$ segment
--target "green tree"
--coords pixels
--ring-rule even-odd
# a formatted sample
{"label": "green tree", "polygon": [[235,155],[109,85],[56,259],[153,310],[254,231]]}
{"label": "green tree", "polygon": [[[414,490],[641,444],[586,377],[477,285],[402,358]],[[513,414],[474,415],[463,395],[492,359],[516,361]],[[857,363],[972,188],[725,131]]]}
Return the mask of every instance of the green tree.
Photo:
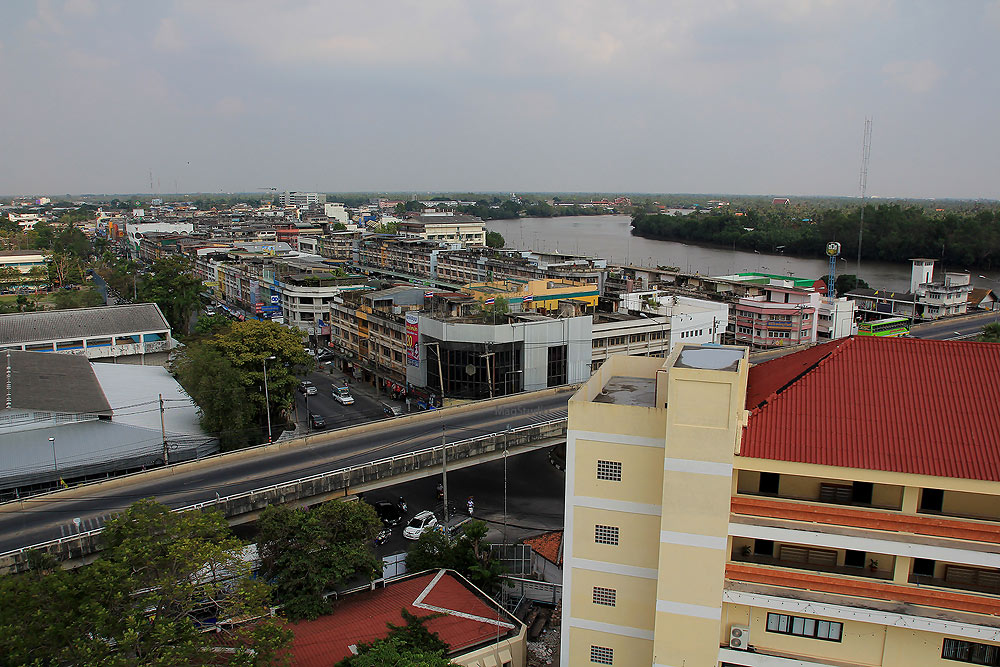
{"label": "green tree", "polygon": [[216,314],[214,315],[200,315],[195,326],[195,333],[201,335],[211,335],[220,332],[232,325],[232,320],[224,314]]}
{"label": "green tree", "polygon": [[51,297],[53,303],[56,309],[66,309],[73,308],[94,307],[99,306],[104,304],[104,297],[100,292],[94,289],[80,290],[57,290]]}
{"label": "green tree", "polygon": [[183,333],[188,333],[191,316],[200,306],[201,280],[192,275],[190,263],[183,258],[168,258],[155,261],[149,273],[139,281],[137,289],[139,300],[145,302],[155,302],[159,307],[174,330]]}
{"label": "green tree", "polygon": [[[864,289],[869,288],[868,283],[853,274],[842,274],[836,277],[835,286],[835,290],[838,296],[842,296],[855,289]],[[828,276],[822,278],[824,281],[828,280]]]}
{"label": "green tree", "polygon": [[443,568],[456,570],[478,587],[487,592],[494,590],[498,587],[503,569],[499,562],[493,559],[489,543],[485,539],[488,529],[483,521],[471,521],[466,523],[462,534],[449,542],[441,531],[425,531],[407,553],[407,570],[414,571]]}
{"label": "green tree", "polygon": [[406,623],[401,626],[388,624],[389,632],[385,638],[358,645],[358,655],[346,658],[338,663],[336,667],[444,667],[454,664],[444,657],[450,647],[435,633],[426,628],[425,622],[440,615],[438,614],[419,617],[402,608],[401,615]]}
{"label": "green tree", "polygon": [[[223,516],[217,511],[176,513],[151,500],[142,500],[104,526],[104,551],[94,564],[66,571],[49,559],[35,556],[36,567],[24,574],[0,577],[0,665],[106,665],[114,667],[142,664],[156,667],[229,664],[249,667],[273,664],[292,635],[269,615],[269,585],[251,576],[251,565],[239,556],[243,544],[233,536]],[[224,629],[226,643],[236,648],[232,655],[215,652],[220,636],[202,631],[198,618],[221,619],[264,619]]]}
{"label": "green tree", "polygon": [[16,284],[21,282],[22,274],[18,269],[10,266],[2,266],[0,269],[0,284],[8,288]]}
{"label": "green tree", "polygon": [[199,407],[201,424],[204,429],[218,437],[222,450],[228,451],[259,442],[260,431],[257,425],[260,407],[248,397],[248,389],[245,385],[243,376],[218,349],[203,343],[196,343],[187,346],[174,362],[173,369],[179,382]]}
{"label": "green tree", "polygon": [[38,249],[51,249],[55,235],[53,228],[48,222],[42,221],[35,224],[31,232],[32,243],[32,247]]}
{"label": "green tree", "polygon": [[984,327],[981,334],[977,339],[978,340],[983,342],[1000,343],[1000,323],[990,323]]}
{"label": "green tree", "polygon": [[208,343],[220,351],[239,373],[248,397],[256,402],[261,415],[265,415],[264,363],[267,359],[267,392],[270,403],[266,407],[272,415],[279,415],[291,407],[298,382],[297,374],[314,363],[312,358],[303,350],[301,333],[269,321],[248,320],[239,322],[213,336]]}
{"label": "green tree", "polygon": [[36,293],[38,287],[45,285],[49,282],[49,272],[47,268],[42,266],[32,266],[26,275],[27,281],[28,282],[36,287]]}
{"label": "green tree", "polygon": [[316,618],[330,609],[323,596],[336,586],[359,574],[369,578],[381,571],[381,564],[372,551],[372,541],[382,525],[371,506],[366,503],[334,500],[311,508],[292,508],[285,505],[270,505],[260,516],[258,545],[265,577],[274,582],[277,598],[283,604],[286,615],[291,619]]}
{"label": "green tree", "polygon": [[505,245],[505,238],[498,232],[492,231],[488,231],[486,235],[486,246],[492,248],[503,248]]}

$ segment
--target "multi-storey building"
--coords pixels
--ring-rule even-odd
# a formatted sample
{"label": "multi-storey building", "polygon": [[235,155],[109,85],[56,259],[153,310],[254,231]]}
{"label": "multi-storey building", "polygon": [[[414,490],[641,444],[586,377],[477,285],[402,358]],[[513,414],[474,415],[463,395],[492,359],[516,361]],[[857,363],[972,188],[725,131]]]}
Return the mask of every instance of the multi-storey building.
{"label": "multi-storey building", "polygon": [[735,305],[735,339],[738,344],[745,344],[757,348],[768,348],[797,345],[816,342],[820,296],[818,292],[771,284],[762,296],[740,298]]}
{"label": "multi-storey building", "polygon": [[571,665],[733,665],[749,667],[922,666],[1000,663],[1000,432],[990,409],[968,409],[970,395],[982,406],[1000,402],[1000,345],[851,336],[749,368],[746,347],[683,346],[666,360],[613,356],[569,401],[561,661]]}
{"label": "multi-storey building", "polygon": [[972,288],[970,274],[964,273],[946,272],[942,280],[934,281],[934,259],[917,258],[912,260],[911,277],[909,291],[881,289],[858,288],[848,293],[850,299],[857,301],[859,311],[868,319],[884,318],[888,316],[900,316],[918,320],[932,320],[944,317],[965,314],[968,309],[968,301]]}
{"label": "multi-storey building", "polygon": [[588,312],[593,312],[599,297],[598,287],[589,284],[560,280],[531,280],[527,281],[505,280],[465,285],[463,291],[483,303],[491,299],[504,299],[512,309],[522,312],[537,312],[542,314],[558,311],[560,301],[572,299]]}
{"label": "multi-storey building", "polygon": [[464,246],[486,246],[486,230],[484,222],[479,217],[448,212],[426,212],[420,215],[408,218],[399,225],[399,233],[405,236],[410,236],[428,240],[462,244]]}
{"label": "multi-storey building", "polygon": [[323,204],[326,200],[326,195],[314,192],[285,191],[280,194],[278,198],[281,205],[287,207],[291,206],[298,207],[304,207],[316,204]]}

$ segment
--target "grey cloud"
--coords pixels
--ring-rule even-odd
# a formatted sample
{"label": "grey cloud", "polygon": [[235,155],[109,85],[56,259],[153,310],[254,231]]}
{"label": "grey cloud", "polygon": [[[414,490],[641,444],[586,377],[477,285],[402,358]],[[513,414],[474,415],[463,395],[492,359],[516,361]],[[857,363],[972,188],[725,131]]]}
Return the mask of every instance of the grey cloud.
{"label": "grey cloud", "polygon": [[992,119],[1000,97],[992,64],[1000,60],[998,3],[874,2],[658,2],[648,1],[366,2],[230,0],[141,3],[101,0],[41,0],[33,6],[18,2],[0,31],[0,87],[19,91],[17,105],[0,105],[0,123],[16,129],[1,140],[0,189],[18,192],[149,191],[148,172],[153,169],[156,190],[250,190],[262,186],[335,190],[433,189],[686,191],[855,194],[863,117],[876,116],[869,191],[886,196],[1000,196],[995,177],[1000,144]]}

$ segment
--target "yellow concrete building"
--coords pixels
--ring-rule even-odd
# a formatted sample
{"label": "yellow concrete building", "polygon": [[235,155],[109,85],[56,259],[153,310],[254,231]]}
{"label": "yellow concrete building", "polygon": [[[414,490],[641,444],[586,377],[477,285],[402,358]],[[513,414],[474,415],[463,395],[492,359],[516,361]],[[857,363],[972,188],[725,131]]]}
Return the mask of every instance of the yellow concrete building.
{"label": "yellow concrete building", "polygon": [[750,368],[744,347],[683,346],[666,359],[612,356],[569,402],[562,658],[566,665],[808,667],[953,665],[957,662],[1000,666],[1000,428],[995,411],[1000,402],[1000,345],[854,337],[824,345]]}
{"label": "yellow concrete building", "polygon": [[467,284],[462,291],[483,302],[491,298],[501,298],[506,299],[512,310],[547,312],[557,311],[559,300],[572,299],[578,301],[584,309],[596,307],[600,291],[597,285],[567,280],[553,279],[540,279],[527,281],[509,280]]}

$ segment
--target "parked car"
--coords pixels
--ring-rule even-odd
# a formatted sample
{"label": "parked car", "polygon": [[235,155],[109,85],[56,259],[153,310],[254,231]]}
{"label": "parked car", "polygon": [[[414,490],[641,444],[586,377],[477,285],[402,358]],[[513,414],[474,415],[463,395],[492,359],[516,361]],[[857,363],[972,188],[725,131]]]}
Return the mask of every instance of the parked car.
{"label": "parked car", "polygon": [[426,531],[432,529],[438,525],[438,520],[432,512],[424,510],[414,516],[403,530],[404,539],[417,540]]}
{"label": "parked car", "polygon": [[330,361],[335,358],[335,353],[331,350],[325,349],[319,351],[317,355],[317,359],[322,362]]}
{"label": "parked car", "polygon": [[354,403],[355,401],[348,388],[349,387],[343,386],[339,387],[335,386],[332,389],[332,396],[337,402],[343,405],[349,405]]}
{"label": "parked car", "polygon": [[326,424],[325,419],[322,415],[311,413],[309,419],[310,427],[314,429],[326,429]]}
{"label": "parked car", "polygon": [[399,524],[405,519],[405,510],[401,503],[395,503],[383,500],[372,503],[376,513],[386,527],[391,527]]}
{"label": "parked car", "polygon": [[401,407],[388,403],[381,403],[384,414],[388,417],[396,417],[405,414],[403,409]]}

